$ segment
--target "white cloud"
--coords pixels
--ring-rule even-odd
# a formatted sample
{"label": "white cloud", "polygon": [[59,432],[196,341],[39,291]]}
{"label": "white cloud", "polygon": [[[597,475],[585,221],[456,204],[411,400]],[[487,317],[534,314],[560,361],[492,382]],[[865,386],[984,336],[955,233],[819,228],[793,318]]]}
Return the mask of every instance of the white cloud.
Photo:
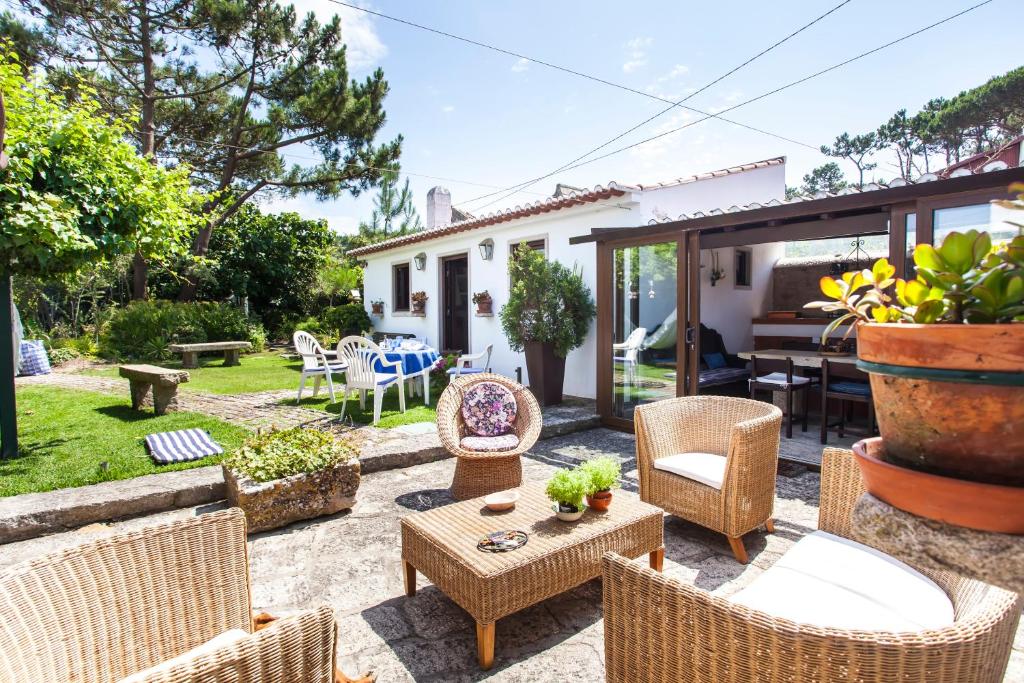
{"label": "white cloud", "polygon": [[638,37],[632,39],[625,44],[627,51],[628,59],[622,64],[622,70],[626,73],[630,73],[641,67],[645,66],[648,62],[647,57],[646,48],[653,44],[653,38],[649,37]]}
{"label": "white cloud", "polygon": [[519,73],[527,71],[529,67],[530,62],[525,58],[520,58],[515,62],[511,68],[512,72]]}
{"label": "white cloud", "polygon": [[626,73],[630,73],[641,67],[645,66],[647,63],[647,59],[632,59],[625,62],[622,66],[622,70]]}
{"label": "white cloud", "polygon": [[455,107],[452,105],[446,105],[442,107],[442,112],[446,113],[450,113],[454,111]]}
{"label": "white cloud", "polygon": [[689,67],[681,64],[677,64],[665,75],[658,77],[657,82],[662,83],[672,80],[689,72]]}
{"label": "white cloud", "polygon": [[309,12],[315,13],[319,21],[326,22],[337,14],[341,19],[342,40],[347,46],[346,56],[349,68],[353,70],[363,70],[376,67],[388,52],[388,48],[379,37],[374,17],[358,10],[335,4],[327,0],[293,0],[297,14],[302,16]]}

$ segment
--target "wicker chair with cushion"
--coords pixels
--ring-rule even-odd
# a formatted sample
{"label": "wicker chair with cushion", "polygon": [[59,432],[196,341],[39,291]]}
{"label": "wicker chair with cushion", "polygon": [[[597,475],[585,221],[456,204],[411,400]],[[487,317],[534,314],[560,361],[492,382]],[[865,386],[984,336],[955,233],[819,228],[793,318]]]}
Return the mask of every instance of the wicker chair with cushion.
{"label": "wicker chair with cushion", "polygon": [[696,396],[663,400],[637,407],[634,414],[641,499],[670,513],[726,535],[738,562],[748,562],[741,536],[762,525],[772,532],[772,515],[782,415],[778,408],[770,404],[741,398],[717,396]]}
{"label": "wicker chair with cushion", "polygon": [[0,571],[0,680],[22,683],[113,683],[117,681],[232,683],[330,683],[334,681],[336,627],[332,611],[325,607],[280,620],[253,634],[244,515],[239,509],[231,509],[96,540]]}
{"label": "wicker chair with cushion", "polygon": [[[443,446],[457,459],[451,490],[454,499],[463,500],[520,486],[522,479],[521,454],[529,450],[537,441],[542,425],[542,415],[535,397],[527,388],[503,376],[492,373],[480,373],[456,378],[445,390],[437,403],[437,431]],[[510,410],[502,408],[501,413],[509,419],[507,429],[472,430],[467,423],[467,414],[473,419],[475,414],[466,403],[467,399],[487,383],[496,384],[514,404]]]}
{"label": "wicker chair with cushion", "polygon": [[[628,683],[693,683],[802,682],[998,683],[1003,680],[1023,602],[1016,594],[949,573],[919,571],[850,539],[852,506],[863,491],[858,469],[849,450],[826,449],[823,457],[819,530],[807,536],[746,588],[729,598],[719,597],[608,552],[603,561],[605,655],[607,681]],[[837,552],[854,561],[853,565],[838,561]],[[892,628],[910,622],[921,626]]]}

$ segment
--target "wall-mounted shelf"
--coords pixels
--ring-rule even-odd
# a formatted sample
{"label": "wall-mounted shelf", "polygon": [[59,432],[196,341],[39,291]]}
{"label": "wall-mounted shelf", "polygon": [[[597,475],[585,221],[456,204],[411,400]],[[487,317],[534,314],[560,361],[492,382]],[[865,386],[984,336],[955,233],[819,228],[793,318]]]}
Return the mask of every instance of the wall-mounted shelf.
{"label": "wall-mounted shelf", "polygon": [[476,312],[473,314],[477,317],[494,317],[494,313],[484,313]]}

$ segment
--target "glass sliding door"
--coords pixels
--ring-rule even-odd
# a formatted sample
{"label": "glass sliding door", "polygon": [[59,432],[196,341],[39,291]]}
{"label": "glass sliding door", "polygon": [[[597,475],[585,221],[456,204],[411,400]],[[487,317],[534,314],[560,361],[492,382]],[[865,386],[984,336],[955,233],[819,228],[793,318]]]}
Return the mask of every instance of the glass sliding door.
{"label": "glass sliding door", "polygon": [[610,345],[612,370],[610,374],[611,386],[602,389],[611,393],[611,416],[631,421],[634,408],[640,404],[677,396],[677,373],[685,373],[686,369],[679,356],[682,346],[680,336],[686,328],[686,301],[677,301],[680,268],[678,242],[674,241],[611,249]]}

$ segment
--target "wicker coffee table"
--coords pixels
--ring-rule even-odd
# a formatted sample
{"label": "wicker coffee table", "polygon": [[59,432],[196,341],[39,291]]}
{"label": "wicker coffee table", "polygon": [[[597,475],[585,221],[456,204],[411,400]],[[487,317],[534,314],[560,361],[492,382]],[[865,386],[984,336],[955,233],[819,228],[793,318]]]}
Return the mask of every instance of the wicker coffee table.
{"label": "wicker coffee table", "polygon": [[[490,512],[479,497],[408,516],[401,520],[406,595],[415,595],[417,570],[422,573],[477,621],[478,664],[485,670],[493,664],[496,620],[570,589],[601,575],[601,555],[610,550],[633,559],[649,553],[651,566],[660,572],[663,561],[663,510],[642,502],[633,494],[618,491],[608,512],[588,511],[578,523],[560,522],[554,515],[551,502],[543,495],[543,485],[530,484],[519,487],[522,497],[512,511]],[[524,530],[530,537],[526,545],[510,552],[492,553],[477,550],[477,542],[488,533],[508,529]]]}

